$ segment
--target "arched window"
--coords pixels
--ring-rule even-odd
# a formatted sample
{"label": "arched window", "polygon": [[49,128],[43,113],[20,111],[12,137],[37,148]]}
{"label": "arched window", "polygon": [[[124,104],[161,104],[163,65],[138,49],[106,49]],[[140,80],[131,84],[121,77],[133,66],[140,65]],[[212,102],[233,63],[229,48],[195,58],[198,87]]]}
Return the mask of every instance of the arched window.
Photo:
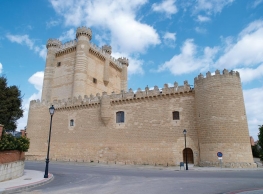
{"label": "arched window", "polygon": [[174,111],[173,114],[173,120],[180,120],[179,111]]}
{"label": "arched window", "polygon": [[74,120],[72,118],[70,121],[70,126],[74,126]]}
{"label": "arched window", "polygon": [[116,123],[124,123],[124,111],[119,111],[117,112],[116,113]]}

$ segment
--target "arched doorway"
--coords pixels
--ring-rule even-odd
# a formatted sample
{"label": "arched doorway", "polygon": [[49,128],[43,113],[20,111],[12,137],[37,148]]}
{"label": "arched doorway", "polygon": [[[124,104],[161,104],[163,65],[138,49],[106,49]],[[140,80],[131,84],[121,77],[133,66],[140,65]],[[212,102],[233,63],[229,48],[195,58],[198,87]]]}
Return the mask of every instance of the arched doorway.
{"label": "arched doorway", "polygon": [[194,164],[194,161],[193,152],[191,148],[185,148],[183,151],[183,161],[186,162],[186,152],[187,154],[187,163]]}

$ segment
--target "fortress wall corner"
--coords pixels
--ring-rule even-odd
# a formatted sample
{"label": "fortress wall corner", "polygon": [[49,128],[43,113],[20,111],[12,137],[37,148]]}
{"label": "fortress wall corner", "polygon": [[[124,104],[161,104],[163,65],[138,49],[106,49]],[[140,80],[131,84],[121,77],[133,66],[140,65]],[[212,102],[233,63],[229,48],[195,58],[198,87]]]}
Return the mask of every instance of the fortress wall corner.
{"label": "fortress wall corner", "polygon": [[200,148],[200,165],[212,165],[218,162],[217,152],[223,152],[223,163],[235,163],[231,165],[242,167],[245,163],[253,164],[253,160],[249,140],[249,136],[248,127],[244,103],[242,88],[239,73],[231,71],[224,70],[222,75],[217,69],[213,77],[209,71],[205,77],[200,74],[195,80],[195,99],[197,128]]}

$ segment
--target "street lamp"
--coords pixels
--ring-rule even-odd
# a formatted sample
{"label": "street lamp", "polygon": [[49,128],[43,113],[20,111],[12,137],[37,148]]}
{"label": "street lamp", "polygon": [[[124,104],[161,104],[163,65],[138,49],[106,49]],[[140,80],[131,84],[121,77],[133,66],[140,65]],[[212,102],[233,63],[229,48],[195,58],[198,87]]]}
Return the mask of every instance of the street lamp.
{"label": "street lamp", "polygon": [[51,132],[52,122],[52,118],[54,114],[55,110],[54,106],[53,105],[49,108],[50,116],[51,116],[50,125],[49,137],[48,142],[48,149],[47,153],[46,164],[44,178],[48,178],[48,172],[49,156],[50,144]]}
{"label": "street lamp", "polygon": [[186,170],[188,170],[188,164],[187,159],[187,155],[186,142],[186,134],[187,132],[185,128],[183,131],[183,132],[185,139],[185,156],[186,166]]}

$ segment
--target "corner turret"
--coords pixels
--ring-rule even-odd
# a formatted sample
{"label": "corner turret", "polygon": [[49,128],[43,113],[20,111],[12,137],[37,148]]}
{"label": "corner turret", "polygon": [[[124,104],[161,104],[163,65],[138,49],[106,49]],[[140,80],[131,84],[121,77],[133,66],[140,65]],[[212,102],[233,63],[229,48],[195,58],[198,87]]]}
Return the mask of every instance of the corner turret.
{"label": "corner turret", "polygon": [[[202,74],[195,78],[195,96],[196,118],[200,149],[200,166],[212,166],[217,164],[218,160],[216,153],[220,151],[224,154],[223,161],[225,166],[230,165],[233,167],[242,167],[246,163],[253,163],[253,161],[249,139],[248,127],[241,83],[239,73],[234,71],[229,71],[225,69],[221,75],[219,70],[216,70],[214,75],[207,71],[205,78]],[[241,154],[234,154],[236,153],[243,153]]]}
{"label": "corner turret", "polygon": [[121,90],[126,91],[127,91],[127,79],[128,75],[126,74],[128,74],[127,69],[129,65],[129,62],[127,58],[123,57],[122,58],[118,58],[118,61],[122,64],[122,68],[121,83]]}
{"label": "corner turret", "polygon": [[60,41],[57,39],[49,39],[46,44],[46,48],[49,49],[50,47],[54,47],[58,48],[62,45],[61,41]]}
{"label": "corner turret", "polygon": [[84,27],[86,26],[81,26],[83,27],[79,27],[77,30],[76,35],[77,40],[80,36],[84,36],[88,37],[89,41],[92,39],[92,30],[89,28]]}
{"label": "corner turret", "polygon": [[92,32],[90,28],[83,27],[79,27],[77,30],[76,35],[77,40],[76,53],[76,61],[74,69],[74,82],[73,87],[72,98],[80,96],[83,97],[86,95],[87,85],[87,77],[88,59],[88,55],[90,47],[90,41],[92,37]]}
{"label": "corner turret", "polygon": [[129,60],[127,58],[123,57],[122,58],[118,58],[118,60],[122,65],[126,65],[128,68],[129,64]]}
{"label": "corner turret", "polygon": [[104,45],[103,47],[102,45],[102,51],[103,51],[108,54],[111,55],[112,51],[112,47],[108,45]]}
{"label": "corner turret", "polygon": [[46,44],[47,51],[46,62],[44,77],[43,85],[42,90],[42,95],[41,99],[47,101],[51,101],[52,89],[53,74],[55,65],[55,58],[56,52],[60,47],[62,42],[56,39],[49,39]]}
{"label": "corner turret", "polygon": [[107,86],[109,82],[109,62],[110,64],[109,59],[110,54],[111,56],[112,51],[112,47],[108,45],[104,45],[103,47],[102,45],[102,51],[106,53],[105,61],[104,66],[103,79],[105,86]]}

